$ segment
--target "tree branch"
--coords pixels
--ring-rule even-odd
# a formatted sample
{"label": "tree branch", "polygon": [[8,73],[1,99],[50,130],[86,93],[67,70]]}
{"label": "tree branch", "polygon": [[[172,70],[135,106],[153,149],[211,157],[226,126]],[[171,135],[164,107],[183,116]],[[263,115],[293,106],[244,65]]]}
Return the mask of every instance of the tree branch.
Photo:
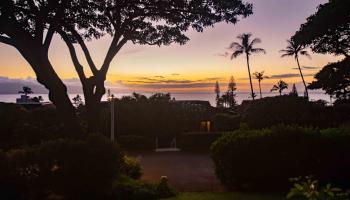
{"label": "tree branch", "polygon": [[8,45],[12,46],[16,45],[14,43],[11,39],[12,38],[1,36],[0,37],[0,42]]}
{"label": "tree branch", "polygon": [[51,26],[50,24],[50,26],[46,35],[46,37],[43,45],[46,52],[47,51],[48,51],[49,48],[53,37],[55,31],[52,24]]}
{"label": "tree branch", "polygon": [[69,38],[64,32],[65,31],[59,31],[60,34],[67,45],[68,48],[71,56],[72,61],[74,65],[76,71],[79,77],[83,84],[85,83],[83,83],[86,79],[86,77],[84,72],[83,67],[80,63],[77,57],[77,55],[74,46],[71,42]]}
{"label": "tree branch", "polygon": [[97,70],[96,66],[93,61],[90,53],[83,39],[76,30],[73,29],[75,28],[71,28],[67,27],[71,33],[72,33],[74,37],[78,42],[83,51],[90,68],[93,74],[96,75],[98,74],[98,70]]}
{"label": "tree branch", "polygon": [[115,56],[126,43],[129,40],[125,37],[124,36],[121,40],[120,38],[121,36],[120,34],[116,34],[114,37],[112,42],[110,46],[107,54],[104,60],[103,64],[101,68],[103,75],[107,75],[106,74],[109,68],[109,66]]}

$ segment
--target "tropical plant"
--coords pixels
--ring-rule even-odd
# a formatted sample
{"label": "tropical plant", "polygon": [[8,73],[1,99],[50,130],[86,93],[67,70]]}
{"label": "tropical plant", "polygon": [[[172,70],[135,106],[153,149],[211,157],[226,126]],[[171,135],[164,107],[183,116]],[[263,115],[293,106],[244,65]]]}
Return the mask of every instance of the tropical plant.
{"label": "tropical plant", "polygon": [[83,103],[81,96],[79,94],[75,96],[72,100],[73,100],[73,104],[77,107]]}
{"label": "tropical plant", "polygon": [[18,93],[22,93],[23,94],[27,97],[28,97],[28,94],[32,94],[33,92],[31,88],[26,86],[22,87],[22,90],[20,91],[18,91]]}
{"label": "tropical plant", "polygon": [[306,83],[300,66],[299,59],[299,55],[307,56],[308,58],[312,58],[306,50],[305,51],[306,47],[298,44],[292,40],[287,40],[288,46],[287,45],[286,49],[280,50],[281,53],[283,53],[281,57],[291,56],[295,56],[294,57],[297,63],[298,67],[305,89],[306,98],[308,98],[308,92]]}
{"label": "tropical plant", "polygon": [[254,78],[258,80],[259,86],[260,98],[262,98],[261,83],[262,80],[266,78],[270,78],[269,77],[264,75],[265,72],[263,71],[261,72],[255,72],[253,73],[254,77]]}
{"label": "tropical plant", "polygon": [[254,53],[264,53],[265,55],[266,51],[264,49],[260,48],[255,48],[254,46],[259,43],[261,43],[261,39],[257,38],[252,39],[251,41],[252,34],[250,33],[245,33],[238,36],[236,37],[239,39],[239,43],[237,42],[232,42],[229,48],[234,51],[233,52],[231,56],[231,60],[237,57],[242,54],[246,54],[247,65],[250,83],[251,92],[251,96],[254,101],[255,97],[255,96],[253,88],[251,75],[250,68],[249,57]]}
{"label": "tropical plant", "polygon": [[320,186],[319,181],[315,180],[312,176],[307,176],[305,177],[291,178],[290,181],[294,183],[293,188],[291,188],[287,196],[288,199],[294,199],[296,198],[304,200],[343,200],[348,199],[349,195],[348,193],[343,191],[342,189],[334,187],[329,183],[325,186]]}
{"label": "tropical plant", "polygon": [[278,91],[281,97],[282,95],[283,90],[288,89],[288,84],[282,80],[280,80],[275,86],[274,84],[271,90],[271,92],[274,91]]}

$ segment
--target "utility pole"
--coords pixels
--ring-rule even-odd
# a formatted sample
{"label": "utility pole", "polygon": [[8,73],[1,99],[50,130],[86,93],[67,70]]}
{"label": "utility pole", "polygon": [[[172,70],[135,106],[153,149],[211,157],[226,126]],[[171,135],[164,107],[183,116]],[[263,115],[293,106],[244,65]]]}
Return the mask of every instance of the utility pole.
{"label": "utility pole", "polygon": [[115,105],[114,98],[112,95],[111,100],[111,140],[114,144],[115,140]]}

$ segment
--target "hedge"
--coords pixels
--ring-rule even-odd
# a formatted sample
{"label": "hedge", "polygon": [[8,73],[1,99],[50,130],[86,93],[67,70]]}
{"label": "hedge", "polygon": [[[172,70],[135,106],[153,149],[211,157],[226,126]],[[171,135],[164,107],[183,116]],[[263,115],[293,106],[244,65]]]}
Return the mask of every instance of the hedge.
{"label": "hedge", "polygon": [[217,176],[228,189],[278,190],[285,190],[290,186],[288,180],[289,178],[309,175],[313,175],[322,182],[330,182],[341,185],[350,186],[350,136],[349,131],[340,129],[328,129],[322,130],[292,126],[279,125],[268,129],[257,130],[241,129],[224,135],[215,142],[211,148],[211,155],[214,162]]}

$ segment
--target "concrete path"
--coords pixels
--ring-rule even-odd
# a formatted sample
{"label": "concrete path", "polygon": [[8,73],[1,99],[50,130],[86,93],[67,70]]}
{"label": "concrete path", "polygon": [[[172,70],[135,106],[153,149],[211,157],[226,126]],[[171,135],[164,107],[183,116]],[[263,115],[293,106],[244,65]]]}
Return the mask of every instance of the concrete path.
{"label": "concrete path", "polygon": [[214,165],[208,153],[184,152],[132,152],[128,154],[139,158],[140,160],[143,172],[143,179],[151,181],[159,181],[161,176],[167,176],[171,185],[178,191],[217,191],[224,191],[224,187],[220,183],[215,174]]}

